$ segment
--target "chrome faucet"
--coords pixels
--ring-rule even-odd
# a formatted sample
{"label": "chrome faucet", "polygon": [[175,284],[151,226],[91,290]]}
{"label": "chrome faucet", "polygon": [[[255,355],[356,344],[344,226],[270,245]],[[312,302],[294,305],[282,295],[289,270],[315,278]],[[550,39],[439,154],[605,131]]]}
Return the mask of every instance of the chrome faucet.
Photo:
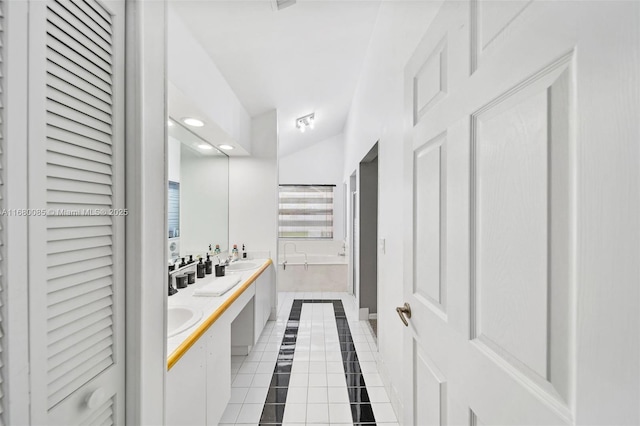
{"label": "chrome faucet", "polygon": [[287,246],[291,244],[294,248],[294,253],[298,252],[297,251],[297,247],[295,243],[293,242],[285,242],[284,247],[283,245],[284,256],[284,260],[286,264],[287,256]]}
{"label": "chrome faucet", "polygon": [[218,260],[218,264],[222,266],[228,266],[232,261],[232,257],[231,255],[226,258],[223,263],[219,255],[215,256]]}
{"label": "chrome faucet", "polygon": [[343,241],[342,248],[342,252],[339,252],[338,255],[341,256],[346,256],[346,243],[347,242]]}

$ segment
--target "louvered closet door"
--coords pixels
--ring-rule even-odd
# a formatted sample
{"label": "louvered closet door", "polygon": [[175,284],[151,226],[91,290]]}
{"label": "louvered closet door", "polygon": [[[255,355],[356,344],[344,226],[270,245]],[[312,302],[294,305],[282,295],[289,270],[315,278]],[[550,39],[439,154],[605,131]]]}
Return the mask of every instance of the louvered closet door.
{"label": "louvered closet door", "polygon": [[124,1],[49,0],[30,2],[30,28],[29,125],[32,130],[29,140],[29,185],[31,209],[43,209],[48,214],[29,218],[29,268],[32,417],[33,424],[122,424],[124,417],[124,216],[117,215],[124,206],[123,72]]}

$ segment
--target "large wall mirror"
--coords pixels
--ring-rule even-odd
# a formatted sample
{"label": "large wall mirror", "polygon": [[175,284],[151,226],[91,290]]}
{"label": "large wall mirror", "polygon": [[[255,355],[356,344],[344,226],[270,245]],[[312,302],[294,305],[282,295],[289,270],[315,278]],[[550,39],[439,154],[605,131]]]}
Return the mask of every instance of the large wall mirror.
{"label": "large wall mirror", "polygon": [[169,251],[168,256],[170,260],[190,255],[195,257],[208,251],[210,245],[219,244],[223,251],[228,248],[229,161],[227,155],[180,124],[178,120],[170,119],[168,131],[168,223]]}

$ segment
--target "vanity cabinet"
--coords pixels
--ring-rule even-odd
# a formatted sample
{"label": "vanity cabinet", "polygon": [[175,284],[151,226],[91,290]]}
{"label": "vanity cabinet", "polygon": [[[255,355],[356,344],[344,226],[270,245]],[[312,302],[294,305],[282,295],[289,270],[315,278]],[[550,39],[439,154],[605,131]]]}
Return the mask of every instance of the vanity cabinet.
{"label": "vanity cabinet", "polygon": [[[245,354],[252,347],[259,337],[271,313],[273,294],[275,288],[274,269],[270,263],[255,280],[238,295],[234,295],[230,290],[229,298],[234,300],[226,305],[224,312],[216,319],[203,334],[198,337],[194,329],[183,342],[194,340],[192,344],[166,373],[166,424],[172,426],[195,425],[218,425],[230,398],[231,388],[231,363],[232,347],[238,349],[244,347]],[[214,315],[214,312],[204,312],[207,317]]]}
{"label": "vanity cabinet", "polygon": [[254,305],[254,329],[252,345],[255,345],[261,334],[263,329],[271,314],[271,310],[274,305],[272,302],[272,298],[275,293],[275,285],[274,268],[270,267],[264,271],[262,275],[257,278]]}
{"label": "vanity cabinet", "polygon": [[176,364],[167,372],[166,381],[166,425],[206,425],[206,410],[204,409],[207,405],[207,364],[204,339],[200,339],[200,341],[190,348]]}
{"label": "vanity cabinet", "polygon": [[185,354],[167,373],[167,396],[166,425],[217,425],[231,397],[231,342],[230,328],[215,323]]}
{"label": "vanity cabinet", "polygon": [[227,315],[222,315],[207,331],[183,356],[167,373],[166,384],[167,393],[166,402],[166,424],[175,426],[190,425],[217,425],[223,413],[230,398],[231,363],[230,320]]}
{"label": "vanity cabinet", "polygon": [[205,346],[207,368],[206,371],[206,425],[217,426],[225,410],[230,397],[231,387],[231,378],[230,327],[211,327],[205,337]]}

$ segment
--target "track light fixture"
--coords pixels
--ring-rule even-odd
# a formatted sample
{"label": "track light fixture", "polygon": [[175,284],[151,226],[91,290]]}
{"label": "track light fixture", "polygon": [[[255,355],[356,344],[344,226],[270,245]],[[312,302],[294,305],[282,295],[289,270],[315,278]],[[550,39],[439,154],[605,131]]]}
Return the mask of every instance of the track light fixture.
{"label": "track light fixture", "polygon": [[305,116],[296,119],[296,126],[301,132],[303,134],[308,126],[310,129],[314,129],[315,113],[312,113]]}

